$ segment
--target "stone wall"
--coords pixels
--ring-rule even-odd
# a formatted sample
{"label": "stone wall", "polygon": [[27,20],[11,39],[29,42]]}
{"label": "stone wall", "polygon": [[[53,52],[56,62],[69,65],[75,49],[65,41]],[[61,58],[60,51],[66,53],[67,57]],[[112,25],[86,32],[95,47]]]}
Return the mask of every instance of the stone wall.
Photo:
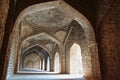
{"label": "stone wall", "polygon": [[8,6],[9,2],[9,0],[0,0],[0,50],[1,48],[2,42],[4,34],[5,27],[6,19],[8,11],[9,4]]}
{"label": "stone wall", "polygon": [[120,37],[120,0],[101,0],[99,4],[100,4],[98,8],[98,18],[97,29],[96,27],[98,34],[97,32],[99,50],[99,54],[101,66],[101,70],[102,80],[120,80],[120,75],[119,77],[120,73],[120,39],[119,41]]}
{"label": "stone wall", "polygon": [[10,51],[10,56],[8,68],[7,73],[7,78],[13,75],[14,73],[14,63],[15,61],[14,50],[12,47]]}
{"label": "stone wall", "polygon": [[[0,0],[0,80],[1,80],[1,77],[3,74],[4,63],[5,59],[4,60],[5,55],[4,54],[6,53],[2,53],[2,49],[1,49],[3,42],[2,44],[3,40],[3,39],[5,31],[5,25],[8,11],[9,5],[9,0]],[[4,39],[4,41],[5,41],[5,40]]]}
{"label": "stone wall", "polygon": [[[91,5],[92,1],[91,3],[87,2],[86,4],[86,0],[83,1],[85,1],[83,6],[84,11],[80,9],[82,9],[82,5],[79,6],[79,3],[82,4],[80,0],[71,0],[71,2],[67,0],[66,1],[68,2],[80,11],[86,16],[88,13],[89,15],[89,17],[88,17],[91,22],[93,22],[94,29],[96,33],[97,42],[98,44],[99,54],[101,69],[102,80],[120,80],[120,76],[119,78],[120,72],[120,53],[119,55],[120,49],[120,15],[120,0],[99,0],[99,5],[98,7],[94,6],[93,7],[87,6],[85,5],[87,4]],[[9,4],[9,0],[0,0],[0,50],[1,48],[1,44],[3,48],[2,42],[4,34],[5,25],[7,13]],[[0,68],[0,79],[3,80],[5,79],[1,79],[4,64],[5,58],[4,59],[5,53],[3,53],[3,52],[7,52],[2,50],[2,53],[0,51],[0,65],[1,63]],[[23,9],[19,9],[18,5],[19,6],[23,6],[22,5],[23,0],[21,0],[19,1],[18,4],[17,9],[18,9],[18,13]],[[98,12],[97,22],[96,24],[95,17],[96,15],[93,15],[93,13],[95,14],[95,12]],[[32,1],[30,2],[28,0],[26,0],[26,4],[27,3],[29,2],[29,5],[32,4]],[[94,4],[95,4],[96,0],[93,0]],[[5,35],[8,36],[7,40],[8,42],[9,35]],[[98,11],[94,11],[96,10],[97,7],[98,9]],[[96,25],[95,27],[94,23],[95,21]],[[9,30],[9,28],[11,26],[7,26]],[[5,51],[7,48],[8,47],[5,47]],[[20,4],[19,3],[21,1],[21,4]],[[77,7],[76,5],[77,3]],[[92,13],[91,11],[92,9]],[[92,20],[91,19],[92,16]],[[11,22],[7,22],[9,23]],[[7,24],[9,25],[11,24]],[[8,34],[10,34],[9,32]],[[78,8],[79,7],[81,8]],[[94,16],[94,19],[93,17]]]}

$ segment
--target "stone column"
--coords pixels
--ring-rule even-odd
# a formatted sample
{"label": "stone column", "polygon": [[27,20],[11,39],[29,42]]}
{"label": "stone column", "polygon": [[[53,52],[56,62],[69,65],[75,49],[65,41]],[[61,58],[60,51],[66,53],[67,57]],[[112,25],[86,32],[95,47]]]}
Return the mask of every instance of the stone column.
{"label": "stone column", "polygon": [[42,70],[45,70],[45,59],[43,59],[42,61],[42,65],[41,63]]}
{"label": "stone column", "polygon": [[60,57],[61,68],[61,72],[59,73],[64,74],[66,73],[66,66],[65,61],[66,63],[65,54],[64,50],[62,51],[61,49],[60,54],[61,54]]}
{"label": "stone column", "polygon": [[51,58],[50,65],[50,71],[54,72],[54,58],[55,57]]}
{"label": "stone column", "polygon": [[98,54],[96,53],[98,53],[97,44],[96,43],[92,43],[88,46],[89,48],[89,50],[91,54],[90,57],[91,55],[91,62],[92,66],[91,64],[92,68],[92,76],[91,80],[101,80],[100,67]]}
{"label": "stone column", "polygon": [[43,59],[41,59],[41,63],[39,64],[40,66],[41,71],[43,68]]}

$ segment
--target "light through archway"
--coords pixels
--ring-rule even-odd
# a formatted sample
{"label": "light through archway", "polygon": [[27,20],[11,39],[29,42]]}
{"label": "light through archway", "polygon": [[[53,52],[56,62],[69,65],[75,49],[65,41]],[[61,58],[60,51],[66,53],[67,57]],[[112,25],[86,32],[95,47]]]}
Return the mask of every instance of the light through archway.
{"label": "light through archway", "polygon": [[82,63],[81,50],[80,46],[78,44],[74,43],[71,48],[70,51],[70,74],[78,74],[83,75]]}
{"label": "light through archway", "polygon": [[47,60],[47,71],[50,71],[50,57],[48,57]]}
{"label": "light through archway", "polygon": [[60,60],[58,52],[56,52],[54,60],[54,71],[59,73],[60,71]]}

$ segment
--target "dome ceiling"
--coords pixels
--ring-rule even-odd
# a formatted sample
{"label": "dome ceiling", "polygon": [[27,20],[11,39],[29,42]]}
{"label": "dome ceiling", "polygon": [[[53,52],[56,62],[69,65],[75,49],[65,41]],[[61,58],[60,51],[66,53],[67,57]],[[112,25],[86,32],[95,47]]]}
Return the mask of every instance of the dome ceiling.
{"label": "dome ceiling", "polygon": [[28,23],[34,26],[41,27],[63,27],[67,25],[69,25],[69,24],[72,20],[72,18],[71,17],[60,10],[56,8],[54,8],[52,9],[46,10],[36,11],[32,13],[27,14],[24,18],[26,21]]}

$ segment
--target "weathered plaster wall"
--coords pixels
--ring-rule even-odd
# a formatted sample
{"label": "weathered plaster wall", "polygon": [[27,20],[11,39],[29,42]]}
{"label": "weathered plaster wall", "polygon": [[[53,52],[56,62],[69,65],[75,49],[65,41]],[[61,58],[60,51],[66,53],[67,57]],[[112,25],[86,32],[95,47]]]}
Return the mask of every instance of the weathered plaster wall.
{"label": "weathered plaster wall", "polygon": [[97,28],[97,32],[99,51],[99,55],[100,59],[101,67],[102,80],[120,80],[120,75],[119,77],[120,73],[120,39],[119,41],[120,37],[120,0],[101,0],[99,4],[100,4],[98,8],[98,21],[97,26],[96,30]]}
{"label": "weathered plaster wall", "polygon": [[9,5],[9,0],[0,0],[0,79],[3,72],[4,62],[4,55],[5,57],[4,53],[1,53],[1,49],[4,35],[5,31],[4,33],[5,29],[5,25],[8,11]]}
{"label": "weathered plaster wall", "polygon": [[[120,49],[120,30],[120,0],[100,0],[100,5],[99,3],[98,10],[99,11],[97,11],[95,6],[87,6],[87,4],[91,5],[93,3],[91,2],[87,2],[86,0],[82,1],[84,3],[83,7],[84,11],[78,8],[82,6],[81,0],[68,0],[70,1],[65,0],[68,2],[84,14],[90,20],[94,27],[94,29],[96,33],[97,40],[99,52],[99,56],[101,65],[101,68],[102,80],[120,80],[120,76],[119,78],[120,72],[120,53],[119,55]],[[1,50],[1,46],[3,38],[5,26],[5,24],[9,2],[8,0],[0,0],[0,48]],[[1,77],[3,69],[3,67],[5,59],[3,56],[5,56],[5,53],[2,53],[2,55],[0,51],[0,64],[3,64],[1,65],[0,66],[0,79],[2,80]],[[22,4],[23,0],[22,0],[18,2],[17,7],[17,13],[18,13],[23,9],[18,9],[22,6],[23,7],[26,7],[21,5],[28,5],[27,3],[29,2],[29,6],[34,1],[26,0],[26,3]],[[97,24],[97,26],[94,25],[94,21],[96,24],[96,12],[99,12],[98,13]],[[94,1],[96,1],[97,0],[92,0],[96,6],[96,3]],[[9,35],[6,35],[8,38],[6,38],[7,40],[8,41]],[[1,52],[5,52],[7,51],[3,51]],[[6,47],[5,50],[7,49]],[[37,1],[39,0],[35,0]],[[40,0],[42,1],[44,0]],[[91,11],[92,9],[92,13]],[[89,13],[89,17],[88,15]],[[94,16],[94,18],[92,17]],[[9,19],[11,19],[10,17]],[[7,22],[9,23],[11,22]],[[7,24],[9,25],[11,24]],[[10,26],[6,26],[8,27]],[[10,34],[9,32],[8,34]],[[93,14],[94,12],[94,15]]]}
{"label": "weathered plaster wall", "polygon": [[7,16],[9,5],[9,0],[0,0],[0,50],[1,48],[2,42],[4,34],[5,26]]}

